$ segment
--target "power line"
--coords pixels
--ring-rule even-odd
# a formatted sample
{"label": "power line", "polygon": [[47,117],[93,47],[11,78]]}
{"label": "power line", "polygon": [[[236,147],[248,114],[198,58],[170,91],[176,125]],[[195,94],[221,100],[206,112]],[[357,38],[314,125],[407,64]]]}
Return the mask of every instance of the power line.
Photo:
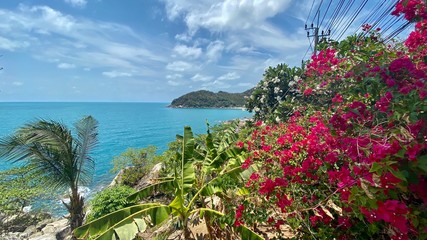
{"label": "power line", "polygon": [[[354,3],[354,0],[346,2],[348,3],[344,7],[344,9],[340,17],[340,19],[338,23],[337,21],[337,26],[335,27],[336,31],[333,32],[333,36],[335,36],[338,31],[342,31],[338,29],[342,29],[345,23],[343,22],[345,17],[348,13],[351,8],[351,7]],[[334,26],[331,26],[331,28],[334,28]]]}
{"label": "power line", "polygon": [[332,2],[332,0],[331,0],[328,5],[327,10],[326,8],[325,14],[324,14],[319,26],[322,26],[322,24],[328,12]]}
{"label": "power line", "polygon": [[311,14],[311,12],[313,8],[315,1],[316,0],[313,0],[309,13],[305,22],[305,26],[306,25]]}
{"label": "power line", "polygon": [[341,33],[337,39],[337,40],[341,39],[341,38],[352,24],[357,17],[360,13],[363,8],[364,8],[368,1],[369,0],[364,0],[364,1],[356,10],[351,18],[351,19],[344,29],[341,32]]}
{"label": "power line", "polygon": [[344,2],[344,0],[340,0],[340,1],[334,11],[332,15],[332,17],[329,21],[327,25],[327,30],[331,30],[334,23],[339,13],[340,12]]}
{"label": "power line", "polygon": [[321,1],[316,12],[316,13],[313,18],[311,22],[313,23],[317,15],[318,16],[320,14],[320,10],[322,3],[323,5],[323,0],[321,0]]}

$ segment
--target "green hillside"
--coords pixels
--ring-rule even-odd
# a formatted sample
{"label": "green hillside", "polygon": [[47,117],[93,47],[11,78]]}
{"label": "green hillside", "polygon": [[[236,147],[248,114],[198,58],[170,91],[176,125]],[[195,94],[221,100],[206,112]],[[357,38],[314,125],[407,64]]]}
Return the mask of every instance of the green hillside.
{"label": "green hillside", "polygon": [[245,96],[250,96],[252,90],[248,90],[242,93],[229,93],[222,91],[215,93],[210,91],[202,90],[198,90],[200,91],[191,92],[184,95],[178,98],[173,100],[170,107],[177,108],[223,108],[244,107],[245,103]]}

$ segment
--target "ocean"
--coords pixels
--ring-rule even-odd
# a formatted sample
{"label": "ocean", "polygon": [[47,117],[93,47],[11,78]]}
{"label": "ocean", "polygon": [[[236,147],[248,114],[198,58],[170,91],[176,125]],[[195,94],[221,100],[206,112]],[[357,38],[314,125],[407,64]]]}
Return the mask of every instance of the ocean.
{"label": "ocean", "polygon": [[[110,172],[112,158],[123,152],[128,148],[142,148],[151,145],[157,146],[159,153],[167,149],[167,144],[175,139],[176,134],[183,134],[183,126],[191,126],[195,134],[201,134],[206,133],[206,120],[211,126],[228,120],[253,116],[248,111],[229,109],[179,109],[167,108],[168,103],[47,103],[20,103],[0,103],[0,138],[13,133],[16,129],[27,123],[42,119],[60,121],[73,130],[73,124],[84,116],[91,115],[99,122],[99,143],[93,154],[96,164],[93,182],[91,186],[86,186],[85,190],[89,195],[108,185],[115,176]],[[59,203],[53,211],[54,215],[61,214],[65,211]],[[11,164],[0,159],[0,170],[10,168]]]}

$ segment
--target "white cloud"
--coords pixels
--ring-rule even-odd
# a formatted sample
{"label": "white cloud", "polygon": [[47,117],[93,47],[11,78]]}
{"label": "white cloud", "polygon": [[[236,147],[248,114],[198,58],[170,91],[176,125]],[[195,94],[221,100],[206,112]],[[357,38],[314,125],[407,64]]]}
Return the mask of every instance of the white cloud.
{"label": "white cloud", "polygon": [[72,69],[76,67],[74,64],[66,63],[59,63],[57,66],[58,68],[63,69]]}
{"label": "white cloud", "polygon": [[87,0],[65,0],[65,2],[73,6],[74,7],[85,7],[87,3]]}
{"label": "white cloud", "polygon": [[18,41],[20,40],[15,41],[5,38],[1,36],[0,37],[0,49],[8,50],[9,51],[13,51],[19,48],[24,48],[29,46],[30,45],[28,42],[24,41]]}
{"label": "white cloud", "polygon": [[244,1],[226,0],[217,1],[213,5],[211,1],[190,0],[164,0],[166,3],[166,8],[169,20],[173,20],[180,16],[185,16],[185,21],[189,29],[189,32],[193,34],[200,28],[205,28],[211,31],[216,32],[227,30],[248,29],[273,16],[285,10],[291,2],[291,0],[266,0],[262,1],[258,0],[248,0]]}
{"label": "white cloud", "polygon": [[121,72],[113,70],[113,71],[106,72],[102,72],[102,75],[106,76],[110,78],[125,77],[130,77],[134,76],[130,73],[126,72]]}
{"label": "white cloud", "polygon": [[173,71],[176,71],[181,72],[189,70],[193,68],[194,68],[193,65],[187,62],[181,61],[175,61],[171,63],[169,63],[167,64],[166,69]]}
{"label": "white cloud", "polygon": [[181,82],[170,80],[169,79],[167,83],[172,86],[179,86],[184,84],[184,82]]}
{"label": "white cloud", "polygon": [[236,84],[240,87],[248,87],[246,88],[254,87],[254,84],[253,83],[244,82]]}
{"label": "white cloud", "polygon": [[153,41],[142,35],[137,33],[127,26],[111,22],[95,21],[85,18],[74,17],[63,13],[47,6],[31,6],[20,4],[17,10],[13,11],[0,8],[0,15],[2,19],[0,26],[0,36],[8,36],[0,38],[0,49],[6,49],[10,51],[18,51],[26,46],[26,52],[32,55],[37,60],[48,62],[52,59],[58,59],[58,62],[66,62],[71,59],[76,66],[84,66],[91,69],[104,68],[115,69],[120,72],[130,72],[135,76],[153,76],[162,70],[170,55],[170,49],[165,48],[166,44],[160,39]]}
{"label": "white cloud", "polygon": [[185,45],[179,44],[174,47],[173,51],[177,53],[183,57],[186,57],[196,59],[202,54],[202,52],[201,48],[195,47],[189,47]]}
{"label": "white cloud", "polygon": [[183,75],[181,74],[170,74],[172,75],[167,75],[166,78],[169,79],[178,79],[183,77]]}
{"label": "white cloud", "polygon": [[239,75],[235,72],[230,72],[232,73],[228,73],[223,75],[219,77],[218,76],[218,80],[222,81],[233,80],[238,79],[242,76]]}
{"label": "white cloud", "polygon": [[191,80],[195,82],[205,82],[209,81],[213,79],[213,77],[211,76],[203,75],[198,73],[192,77]]}
{"label": "white cloud", "polygon": [[181,34],[179,34],[175,35],[175,39],[186,42],[189,42],[191,40],[191,36],[189,34],[185,33]]}
{"label": "white cloud", "polygon": [[23,82],[15,81],[11,83],[14,85],[17,86],[22,86],[23,84]]}
{"label": "white cloud", "polygon": [[231,87],[231,85],[227,83],[220,81],[216,80],[212,82],[207,82],[202,84],[202,87],[206,89],[208,89],[212,91],[223,89],[227,89]]}
{"label": "white cloud", "polygon": [[207,47],[207,49],[206,56],[208,57],[209,61],[215,61],[219,59],[221,57],[223,49],[224,49],[224,42],[220,41],[216,40],[218,41],[211,42]]}

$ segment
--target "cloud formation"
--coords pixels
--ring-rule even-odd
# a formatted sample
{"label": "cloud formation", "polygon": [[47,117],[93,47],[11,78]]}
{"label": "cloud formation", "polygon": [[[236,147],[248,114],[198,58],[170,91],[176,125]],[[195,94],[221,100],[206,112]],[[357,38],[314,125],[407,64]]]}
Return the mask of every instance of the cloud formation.
{"label": "cloud formation", "polygon": [[66,63],[59,63],[57,66],[58,68],[63,69],[72,69],[76,67],[74,64]]}
{"label": "cloud formation", "polygon": [[85,7],[87,3],[87,0],[66,0],[64,1],[74,7]]}
{"label": "cloud formation", "polygon": [[106,76],[110,78],[125,77],[130,77],[134,76],[130,73],[126,72],[121,72],[117,71],[113,70],[115,71],[102,72],[102,75]]}

